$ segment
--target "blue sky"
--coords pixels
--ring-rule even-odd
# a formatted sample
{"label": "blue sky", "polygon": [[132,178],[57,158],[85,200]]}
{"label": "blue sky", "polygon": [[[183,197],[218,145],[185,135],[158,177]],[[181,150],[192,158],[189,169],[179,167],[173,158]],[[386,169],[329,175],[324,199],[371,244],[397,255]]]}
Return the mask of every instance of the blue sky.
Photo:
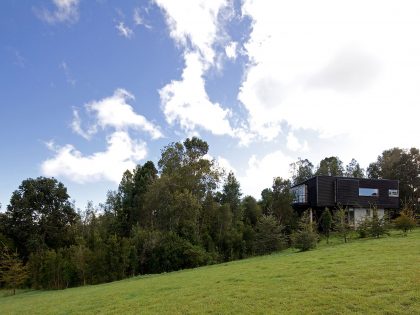
{"label": "blue sky", "polygon": [[123,170],[150,160],[157,162],[163,145],[197,134],[210,144],[210,155],[223,167],[234,170],[242,185],[243,192],[258,197],[261,190],[271,185],[274,176],[289,177],[289,164],[299,157],[308,158],[316,165],[325,156],[338,155],[346,165],[353,156],[365,167],[384,150],[395,146],[404,147],[420,146],[420,43],[420,5],[415,1],[354,1],[347,3],[336,1],[279,1],[225,0],[85,1],[81,0],[7,1],[0,2],[0,143],[2,148],[0,162],[0,201],[5,208],[13,191],[27,177],[54,176],[64,183],[80,208],[90,199],[97,203],[105,200],[107,190],[116,188]]}

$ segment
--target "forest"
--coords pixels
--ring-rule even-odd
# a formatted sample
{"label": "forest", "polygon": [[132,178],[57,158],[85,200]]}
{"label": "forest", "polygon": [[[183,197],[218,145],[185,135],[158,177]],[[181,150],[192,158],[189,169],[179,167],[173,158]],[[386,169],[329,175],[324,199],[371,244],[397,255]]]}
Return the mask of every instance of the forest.
{"label": "forest", "polygon": [[[163,148],[157,165],[150,161],[125,172],[116,191],[109,191],[103,204],[93,205],[90,201],[84,210],[76,209],[64,185],[56,179],[43,177],[25,179],[13,193],[4,212],[0,213],[0,243],[4,261],[12,262],[7,266],[2,265],[0,286],[4,286],[12,280],[5,278],[4,268],[14,268],[18,276],[14,284],[39,289],[56,289],[108,282],[142,274],[160,273],[212,264],[265,254],[291,247],[305,224],[305,218],[300,217],[291,206],[290,186],[316,175],[399,179],[401,205],[417,211],[420,194],[420,154],[417,148],[406,149],[394,148],[386,150],[364,170],[354,158],[346,167],[338,157],[325,157],[316,168],[308,159],[299,159],[290,165],[292,177],[288,179],[273,176],[273,186],[262,189],[260,199],[242,195],[240,184],[232,172],[227,173],[217,165],[216,161],[206,158],[210,146],[204,140],[194,137],[181,142],[172,143]],[[318,231],[324,232],[320,219]]]}

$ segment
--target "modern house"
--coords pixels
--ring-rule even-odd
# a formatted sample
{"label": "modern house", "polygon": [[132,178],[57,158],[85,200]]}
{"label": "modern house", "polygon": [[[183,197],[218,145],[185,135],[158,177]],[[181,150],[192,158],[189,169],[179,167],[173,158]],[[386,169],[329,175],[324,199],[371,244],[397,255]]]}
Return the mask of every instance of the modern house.
{"label": "modern house", "polygon": [[366,216],[372,216],[371,208],[374,206],[378,209],[378,216],[382,218],[386,211],[399,209],[399,180],[353,178],[328,176],[316,176],[307,180],[292,187],[293,201],[291,206],[298,211],[303,211],[310,208],[314,211],[315,217],[319,217],[323,210],[327,207],[332,211],[340,207],[346,207],[348,211],[349,223],[355,226]]}

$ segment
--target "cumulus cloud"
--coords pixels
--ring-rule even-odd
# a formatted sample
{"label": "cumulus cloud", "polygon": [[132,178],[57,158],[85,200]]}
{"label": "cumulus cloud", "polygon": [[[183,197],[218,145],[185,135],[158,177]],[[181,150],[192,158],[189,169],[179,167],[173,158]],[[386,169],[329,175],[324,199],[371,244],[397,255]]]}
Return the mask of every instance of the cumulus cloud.
{"label": "cumulus cloud", "polygon": [[259,158],[255,154],[249,160],[247,169],[243,175],[238,177],[244,195],[250,195],[259,198],[262,190],[272,186],[274,178],[279,176],[283,178],[288,178],[290,174],[289,166],[294,160],[290,157],[286,155],[281,151],[277,150]]}
{"label": "cumulus cloud", "polygon": [[309,151],[309,146],[307,141],[305,140],[302,142],[300,142],[298,138],[292,133],[294,132],[289,132],[287,136],[287,148],[292,151],[296,151],[305,152]]}
{"label": "cumulus cloud", "polygon": [[[338,137],[347,139],[350,147],[359,147],[359,151],[374,156],[386,147],[395,146],[411,146],[419,143],[420,125],[415,121],[419,114],[420,92],[418,86],[420,79],[420,43],[412,39],[420,37],[420,4],[416,1],[404,1],[403,6],[391,1],[355,1],[344,3],[331,0],[313,1],[273,2],[245,0],[242,6],[242,13],[252,20],[250,37],[242,46],[250,61],[237,97],[247,110],[249,127],[260,139],[269,141],[281,134],[283,125],[287,125],[296,130],[303,129],[315,131],[321,137]],[[289,142],[290,148],[297,148],[292,137]]]}
{"label": "cumulus cloud", "polygon": [[37,17],[47,22],[48,23],[53,24],[63,22],[74,23],[78,21],[79,17],[79,0],[52,0],[55,7],[54,10],[42,9],[35,9],[35,13]]}
{"label": "cumulus cloud", "polygon": [[[155,0],[156,4],[160,6],[165,14],[171,37],[184,51],[185,66],[180,80],[174,80],[165,86],[159,91],[163,110],[167,122],[171,124],[177,123],[189,134],[197,133],[197,129],[201,128],[216,135],[227,135],[238,138],[241,144],[249,143],[250,136],[245,132],[242,127],[234,128],[230,121],[231,112],[218,103],[211,101],[205,88],[205,75],[213,67],[219,68],[218,60],[214,46],[219,45],[225,40],[222,29],[223,19],[228,19],[229,15],[221,14],[231,8],[231,2],[227,0],[203,1],[189,0],[178,3],[166,0]],[[233,58],[233,43],[229,52]]]}
{"label": "cumulus cloud", "polygon": [[78,111],[74,109],[72,127],[74,132],[88,139],[97,132],[99,126],[102,129],[109,127],[119,130],[133,129],[147,132],[153,139],[164,137],[158,126],[150,122],[143,116],[135,112],[133,108],[128,102],[134,100],[134,96],[124,89],[117,89],[112,96],[96,101],[91,102],[85,105],[85,108],[92,117],[93,115],[94,123],[89,126],[87,130],[83,130],[81,126],[81,120]]}
{"label": "cumulus cloud", "polygon": [[132,29],[131,29],[127,26],[121,21],[115,26],[118,31],[119,35],[123,36],[124,37],[129,39],[133,37],[134,33]]}
{"label": "cumulus cloud", "polygon": [[233,135],[233,130],[228,119],[230,114],[228,110],[222,108],[220,104],[211,102],[205,90],[203,75],[204,70],[198,53],[190,53],[185,55],[186,64],[180,81],[173,81],[160,90],[160,95],[162,104],[162,108],[168,123],[172,124],[177,121],[182,128],[188,132],[194,131],[197,126],[209,131],[217,135]]}
{"label": "cumulus cloud", "polygon": [[52,143],[47,144],[50,149],[55,153],[54,157],[43,162],[41,166],[42,173],[46,176],[63,176],[75,182],[80,183],[94,182],[102,180],[112,181],[118,184],[125,169],[135,169],[136,162],[144,158],[147,152],[145,142],[132,140],[127,132],[121,131],[116,131],[107,138],[108,148],[103,152],[99,152],[85,156],[72,145],[68,144],[62,147],[56,146]]}
{"label": "cumulus cloud", "polygon": [[210,1],[202,0],[187,0],[183,1],[161,0],[155,0],[156,4],[164,10],[171,37],[179,44],[189,50],[197,50],[206,62],[213,63],[215,56],[213,45],[218,39],[220,35],[219,15],[222,11],[230,6],[230,0],[214,0]]}

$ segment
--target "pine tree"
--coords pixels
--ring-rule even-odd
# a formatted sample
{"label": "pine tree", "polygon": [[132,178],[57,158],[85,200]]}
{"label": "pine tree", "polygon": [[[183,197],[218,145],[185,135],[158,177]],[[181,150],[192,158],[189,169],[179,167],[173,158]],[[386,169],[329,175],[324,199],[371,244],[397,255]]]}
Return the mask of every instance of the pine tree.
{"label": "pine tree", "polygon": [[1,256],[0,265],[0,282],[3,282],[7,288],[11,288],[14,296],[16,292],[16,289],[22,286],[28,277],[28,271],[27,267],[19,258],[17,251],[13,252],[9,250],[9,249],[6,245],[2,244]]}

